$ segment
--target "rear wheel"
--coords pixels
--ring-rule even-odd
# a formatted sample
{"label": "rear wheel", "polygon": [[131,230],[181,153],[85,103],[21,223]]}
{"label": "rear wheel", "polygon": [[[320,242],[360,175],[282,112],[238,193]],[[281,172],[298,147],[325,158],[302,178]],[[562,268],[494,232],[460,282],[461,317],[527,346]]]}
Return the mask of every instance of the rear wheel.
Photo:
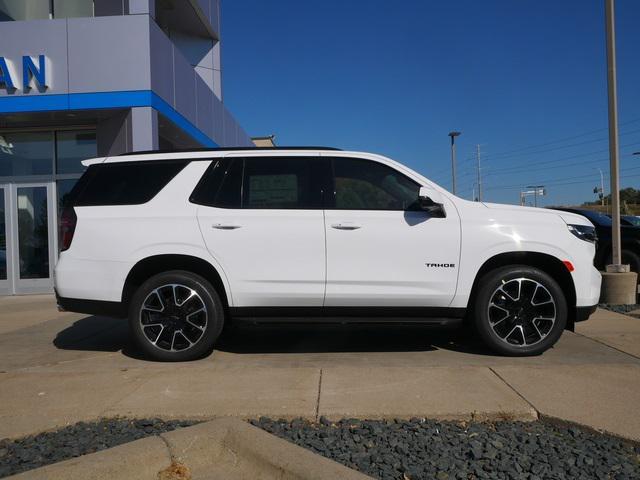
{"label": "rear wheel", "polygon": [[510,356],[525,356],[541,354],[556,343],[565,328],[567,320],[567,304],[563,291],[555,280],[542,270],[528,266],[516,265],[501,268],[490,272],[480,279],[480,287],[474,303],[474,321],[476,329],[486,344],[496,352]]}
{"label": "rear wheel", "polygon": [[200,358],[211,352],[224,324],[224,310],[218,294],[208,281],[198,275],[185,271],[170,271],[153,276],[140,286],[133,297],[129,307],[129,322],[132,334],[136,344],[145,354],[153,359],[163,361],[185,361]]}

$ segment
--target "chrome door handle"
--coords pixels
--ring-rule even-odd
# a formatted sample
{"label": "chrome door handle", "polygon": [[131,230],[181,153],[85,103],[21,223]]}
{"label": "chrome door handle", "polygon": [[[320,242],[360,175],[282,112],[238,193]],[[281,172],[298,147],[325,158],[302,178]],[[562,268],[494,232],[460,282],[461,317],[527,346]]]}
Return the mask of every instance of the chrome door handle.
{"label": "chrome door handle", "polygon": [[229,224],[223,224],[217,223],[219,224],[214,224],[213,223],[212,228],[223,230],[232,230],[236,229],[241,228],[241,225]]}
{"label": "chrome door handle", "polygon": [[356,230],[362,227],[359,225],[354,223],[346,222],[345,223],[341,223],[333,224],[330,226],[335,229],[342,230]]}

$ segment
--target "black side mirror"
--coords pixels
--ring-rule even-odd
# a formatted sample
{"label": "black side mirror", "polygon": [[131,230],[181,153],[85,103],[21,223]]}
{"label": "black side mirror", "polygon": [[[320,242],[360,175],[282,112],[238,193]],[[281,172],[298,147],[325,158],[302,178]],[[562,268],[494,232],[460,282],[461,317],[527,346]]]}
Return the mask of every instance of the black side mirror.
{"label": "black side mirror", "polygon": [[446,213],[440,193],[427,187],[421,187],[419,191],[419,204],[422,210],[429,212],[432,217],[441,218],[446,218]]}

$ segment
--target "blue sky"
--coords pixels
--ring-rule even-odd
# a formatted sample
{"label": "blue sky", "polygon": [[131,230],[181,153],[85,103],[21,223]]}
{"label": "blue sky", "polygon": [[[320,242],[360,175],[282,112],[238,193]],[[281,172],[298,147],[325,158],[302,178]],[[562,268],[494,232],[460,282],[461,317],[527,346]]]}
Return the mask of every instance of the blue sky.
{"label": "blue sky", "polygon": [[[251,136],[275,134],[278,145],[323,145],[382,153],[408,165],[447,188],[451,188],[449,130],[462,130],[458,142],[458,194],[470,199],[475,178],[475,148],[480,143],[484,191],[483,200],[517,204],[521,186],[547,184],[548,195],[541,204],[567,204],[596,199],[593,192],[603,170],[608,193],[607,112],[604,0],[459,0],[451,3],[420,0],[222,0],[223,73],[224,101]],[[640,1],[616,0],[618,80],[622,186],[640,187],[640,156],[631,157],[630,153],[640,150]]]}

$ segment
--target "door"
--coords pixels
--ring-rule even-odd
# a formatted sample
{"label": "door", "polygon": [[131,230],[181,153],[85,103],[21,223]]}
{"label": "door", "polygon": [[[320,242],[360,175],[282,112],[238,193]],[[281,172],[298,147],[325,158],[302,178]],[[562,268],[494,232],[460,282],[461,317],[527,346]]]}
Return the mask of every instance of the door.
{"label": "door", "polygon": [[418,202],[419,183],[387,165],[369,160],[342,157],[332,160],[334,192],[325,212],[327,247],[327,279],[325,307],[448,307],[454,296],[457,282],[460,241],[460,228],[457,213],[453,205],[445,204],[446,218],[437,218],[420,209]]}
{"label": "door", "polygon": [[8,233],[9,213],[8,209],[9,199],[9,190],[8,185],[0,185],[0,295],[5,295],[10,293],[9,270],[9,255],[8,250],[9,244]]}
{"label": "door", "polygon": [[207,248],[221,265],[229,281],[235,307],[321,307],[323,303],[325,280],[325,237],[320,180],[325,177],[321,174],[321,160],[308,157],[229,157],[212,163],[193,195],[191,200],[202,205],[198,210],[198,220]]}
{"label": "door", "polygon": [[6,282],[4,287],[9,294],[46,293],[51,292],[53,288],[52,274],[56,248],[55,229],[55,211],[53,199],[53,187],[51,183],[31,183],[27,184],[11,184],[4,186],[4,225],[0,223],[0,234],[4,226],[5,235],[4,242],[0,236],[0,278],[2,278],[2,252],[4,244],[5,270]]}

